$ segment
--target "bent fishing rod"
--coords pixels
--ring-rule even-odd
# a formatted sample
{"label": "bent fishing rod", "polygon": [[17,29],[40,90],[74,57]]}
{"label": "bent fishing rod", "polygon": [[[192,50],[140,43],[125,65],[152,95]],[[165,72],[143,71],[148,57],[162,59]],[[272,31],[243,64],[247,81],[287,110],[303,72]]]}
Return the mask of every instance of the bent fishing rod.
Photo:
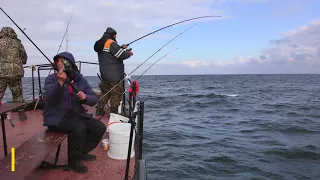
{"label": "bent fishing rod", "polygon": [[[59,70],[56,64],[51,61],[50,60],[41,50],[29,37],[15,22],[2,8],[1,6],[0,9],[16,26],[28,39],[39,51],[49,62],[52,66],[54,70],[59,71]],[[77,93],[79,92],[67,78],[65,82],[72,87],[73,90]]]}
{"label": "bent fishing rod", "polygon": [[133,43],[146,37],[157,32],[167,28],[170,27],[174,26],[175,25],[189,21],[191,21],[197,19],[208,18],[213,17],[211,18],[218,17],[222,18],[222,16],[199,16],[201,17],[196,17],[192,18],[177,22],[178,23],[174,23],[159,29],[145,35],[127,44],[127,46],[128,46]]}
{"label": "bent fishing rod", "polygon": [[[196,24],[188,28],[173,38],[168,42],[165,44],[149,57],[136,68],[131,72],[127,75],[129,76],[142,65],[157,53],[160,51],[171,42],[178,37],[187,31],[195,26],[196,26]],[[124,78],[119,82],[106,93],[101,97],[100,97],[98,101],[102,100],[107,94],[108,94],[116,87],[126,79],[127,78]]]}

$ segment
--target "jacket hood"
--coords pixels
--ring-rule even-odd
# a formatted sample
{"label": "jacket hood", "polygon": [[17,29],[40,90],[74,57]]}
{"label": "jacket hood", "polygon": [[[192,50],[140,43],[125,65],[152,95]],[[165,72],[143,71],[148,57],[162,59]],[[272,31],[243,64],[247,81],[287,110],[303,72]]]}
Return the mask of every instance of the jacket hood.
{"label": "jacket hood", "polygon": [[115,41],[116,42],[117,42],[115,38],[114,39],[113,35],[110,34],[106,32],[104,33],[102,38],[105,38],[107,41],[107,39],[111,39]]}
{"label": "jacket hood", "polygon": [[107,33],[113,36],[116,35],[117,35],[117,33],[113,28],[109,27],[106,29],[106,33]]}
{"label": "jacket hood", "polygon": [[15,29],[13,29],[10,27],[3,27],[0,32],[0,38],[7,37],[15,39],[19,39],[17,37],[17,35],[14,30]]}
{"label": "jacket hood", "polygon": [[73,68],[77,71],[79,71],[76,64],[75,63],[75,59],[73,55],[71,53],[67,52],[62,52],[58,54],[53,58],[55,62],[58,58],[63,58],[67,60],[72,64]]}

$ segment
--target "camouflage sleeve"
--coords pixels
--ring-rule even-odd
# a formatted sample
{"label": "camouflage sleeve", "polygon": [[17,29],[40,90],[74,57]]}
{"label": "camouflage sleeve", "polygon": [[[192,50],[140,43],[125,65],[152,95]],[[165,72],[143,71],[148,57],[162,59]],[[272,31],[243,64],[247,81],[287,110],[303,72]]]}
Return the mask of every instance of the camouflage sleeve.
{"label": "camouflage sleeve", "polygon": [[28,57],[24,47],[21,42],[18,43],[19,45],[18,44],[19,48],[19,52],[21,60],[24,65],[27,63],[27,59]]}

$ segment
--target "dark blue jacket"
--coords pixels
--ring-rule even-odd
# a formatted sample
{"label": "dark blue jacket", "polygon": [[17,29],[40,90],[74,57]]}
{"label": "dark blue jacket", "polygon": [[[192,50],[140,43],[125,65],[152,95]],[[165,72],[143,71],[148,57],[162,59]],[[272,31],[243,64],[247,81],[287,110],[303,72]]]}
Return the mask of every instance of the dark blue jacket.
{"label": "dark blue jacket", "polygon": [[124,65],[123,61],[126,59],[130,58],[130,51],[119,46],[118,44],[112,36],[106,33],[105,33],[103,37],[95,43],[94,47],[95,51],[97,51],[99,64],[99,68],[102,80],[104,81],[111,82],[117,82],[121,81],[124,77]]}
{"label": "dark blue jacket", "polygon": [[[44,88],[44,95],[46,99],[45,103],[44,112],[44,126],[58,126],[62,118],[68,111],[68,107],[71,106],[74,112],[85,117],[89,117],[85,109],[82,105],[83,103],[90,106],[94,106],[98,102],[98,98],[90,86],[85,78],[76,70],[73,83],[74,87],[86,94],[86,102],[81,102],[76,94],[74,90],[70,101],[68,84],[66,84],[62,87],[59,85],[56,73],[50,75],[46,78]],[[57,55],[71,61],[75,66],[75,62],[73,56],[66,52],[64,52]]]}

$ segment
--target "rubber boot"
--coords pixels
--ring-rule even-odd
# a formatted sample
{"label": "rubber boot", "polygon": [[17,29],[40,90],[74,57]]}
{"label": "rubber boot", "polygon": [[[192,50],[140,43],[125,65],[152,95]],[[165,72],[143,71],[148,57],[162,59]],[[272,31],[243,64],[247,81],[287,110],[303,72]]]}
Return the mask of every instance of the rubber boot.
{"label": "rubber boot", "polygon": [[110,107],[110,113],[118,114],[118,108],[114,107]]}
{"label": "rubber boot", "polygon": [[91,161],[92,161],[96,160],[96,156],[94,155],[92,155],[87,153],[85,154],[81,154],[80,156],[80,160]]}
{"label": "rubber boot", "polygon": [[84,173],[88,172],[88,168],[82,163],[81,164],[80,157],[81,157],[80,153],[76,152],[78,153],[73,153],[70,158],[70,163],[69,165],[70,169],[71,169],[78,173]]}
{"label": "rubber boot", "polygon": [[95,116],[102,116],[106,114],[107,113],[103,110],[97,108],[95,114]]}

